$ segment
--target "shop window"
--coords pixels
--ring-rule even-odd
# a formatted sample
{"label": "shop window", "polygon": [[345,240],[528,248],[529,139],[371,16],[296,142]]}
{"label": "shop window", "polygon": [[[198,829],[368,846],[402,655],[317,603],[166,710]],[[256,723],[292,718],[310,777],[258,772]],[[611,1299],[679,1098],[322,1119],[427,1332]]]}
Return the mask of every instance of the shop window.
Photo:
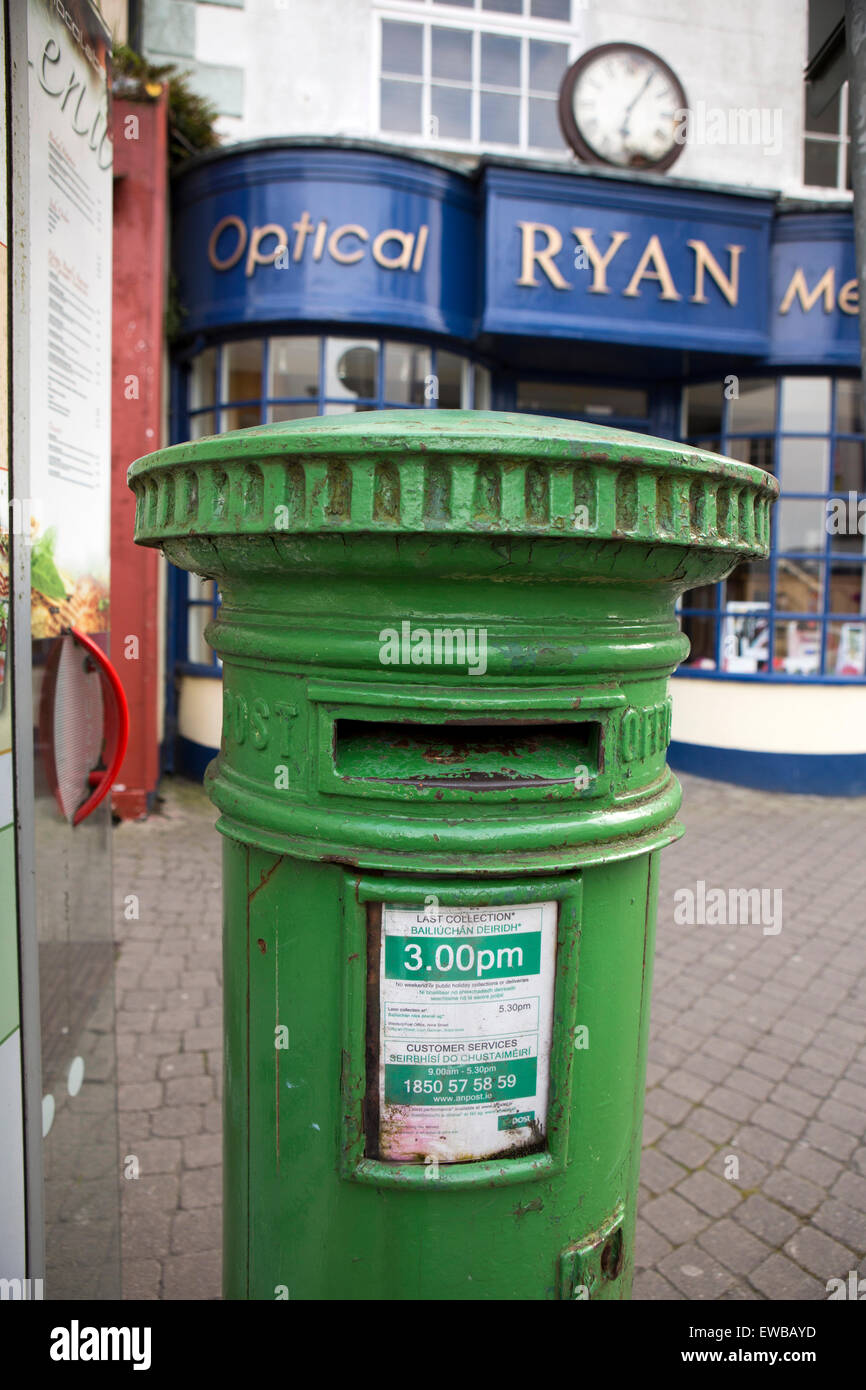
{"label": "shop window", "polygon": [[768,604],[770,596],[770,566],[768,561],[747,561],[737,567],[725,584],[725,603],[732,602],[742,604]]}
{"label": "shop window", "polygon": [[[725,451],[728,456],[775,474],[776,470],[776,442],[774,437],[759,437],[755,438],[739,437],[728,439]],[[714,453],[720,450],[720,440],[716,440],[713,449]]]}
{"label": "shop window", "polygon": [[684,418],[684,433],[693,436],[714,436],[717,440],[721,433],[723,403],[724,403],[723,387],[717,382],[688,387],[683,394]]}
{"label": "shop window", "polygon": [[479,366],[475,366],[473,370],[473,394],[471,398],[472,409],[488,411],[491,409],[491,377],[489,371]]}
{"label": "shop window", "polygon": [[866,454],[862,440],[837,439],[834,446],[833,486],[834,491],[846,492],[850,491],[861,492],[866,491]]}
{"label": "shop window", "polygon": [[648,392],[638,389],[600,386],[584,383],[524,380],[517,383],[516,398],[516,410],[608,422],[611,418],[642,422],[647,419],[649,410]]}
{"label": "shop window", "polygon": [[378,394],[379,345],[376,340],[357,340],[345,338],[329,338],[325,340],[324,365],[324,394],[327,399],[350,403],[356,403],[362,400],[375,400]]}
{"label": "shop window", "polygon": [[[415,11],[425,11],[431,22],[407,20],[403,4],[393,18],[387,0],[382,0],[379,88],[380,99],[379,126],[382,133],[465,147],[565,151],[557,115],[559,85],[573,55],[558,23],[569,19],[569,0],[503,0],[448,5],[451,15],[438,0],[411,0]],[[505,28],[495,20],[512,15],[514,24]]]}
{"label": "shop window", "polygon": [[221,358],[222,367],[220,397],[224,404],[221,411],[220,428],[221,432],[250,427],[261,423],[262,372],[263,356],[261,340],[245,340],[228,344],[223,350]]}
{"label": "shop window", "polygon": [[[490,409],[491,373],[463,355],[427,344],[302,334],[238,340],[207,348],[192,359],[187,376],[187,409],[181,437],[194,439],[251,425],[390,408]],[[220,598],[214,582],[173,570],[176,617],[175,660],[184,666],[219,674],[219,664],[204,639],[204,629],[216,612]]]}
{"label": "shop window", "polygon": [[319,397],[319,373],[320,339],[316,336],[299,336],[270,339],[268,397],[272,399],[287,398],[307,398],[314,401]]}
{"label": "shop window", "polygon": [[[864,465],[862,390],[859,379],[799,376],[782,378],[741,378],[732,392],[716,382],[690,386],[683,396],[684,435],[690,442],[768,469],[779,477],[781,497],[772,512],[770,561],[742,564],[718,590],[686,593],[680,606],[683,628],[698,639],[685,669],[741,675],[794,678],[863,679],[866,669],[864,566],[866,559],[866,472]],[[709,634],[717,645],[708,652]]]}
{"label": "shop window", "polygon": [[733,378],[727,389],[729,393],[724,396],[724,403],[727,408],[727,421],[726,426],[728,434],[773,433],[776,428],[777,384],[774,379],[759,379]]}
{"label": "shop window", "polygon": [[858,377],[836,381],[836,422],[835,426],[837,434],[863,434],[863,387],[861,379]]}
{"label": "shop window", "polygon": [[432,349],[426,346],[398,343],[388,343],[385,349],[385,399],[387,403],[421,406],[425,405],[425,390],[430,398],[435,393],[436,383],[433,379],[432,366]]}

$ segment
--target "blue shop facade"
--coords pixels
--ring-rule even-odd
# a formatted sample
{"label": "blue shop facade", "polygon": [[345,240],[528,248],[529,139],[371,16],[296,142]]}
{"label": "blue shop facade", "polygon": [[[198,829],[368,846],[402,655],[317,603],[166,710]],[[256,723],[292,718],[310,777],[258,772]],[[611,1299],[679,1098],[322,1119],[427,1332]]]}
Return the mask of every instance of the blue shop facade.
{"label": "blue shop facade", "polygon": [[[687,592],[680,616],[692,653],[673,681],[673,767],[763,788],[839,795],[866,793],[866,489],[856,272],[850,204],[796,205],[753,189],[723,190],[654,175],[623,175],[492,158],[471,169],[362,142],[258,141],[191,161],[174,181],[172,239],[180,324],[172,359],[171,438],[177,441],[273,421],[386,407],[494,409],[569,417],[681,440],[762,466],[781,481],[769,562],[742,564],[725,583]],[[218,600],[214,584],[168,567],[165,766],[200,775],[220,740],[219,668],[203,637]]]}

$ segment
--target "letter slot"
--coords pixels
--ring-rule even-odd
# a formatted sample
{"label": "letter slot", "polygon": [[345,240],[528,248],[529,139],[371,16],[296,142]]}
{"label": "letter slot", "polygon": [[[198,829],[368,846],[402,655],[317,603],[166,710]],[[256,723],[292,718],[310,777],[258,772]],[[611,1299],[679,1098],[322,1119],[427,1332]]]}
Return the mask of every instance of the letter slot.
{"label": "letter slot", "polygon": [[379,785],[384,789],[435,789],[477,793],[526,791],[559,788],[570,792],[589,786],[599,772],[600,728],[598,721],[518,721],[379,722],[337,718],[335,722],[334,748],[335,770],[341,778]]}

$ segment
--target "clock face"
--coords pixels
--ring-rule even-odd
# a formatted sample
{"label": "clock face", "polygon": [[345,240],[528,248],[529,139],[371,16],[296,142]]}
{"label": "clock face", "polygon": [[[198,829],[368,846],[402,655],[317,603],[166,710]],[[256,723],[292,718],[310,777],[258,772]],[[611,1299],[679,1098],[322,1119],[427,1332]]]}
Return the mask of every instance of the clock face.
{"label": "clock face", "polygon": [[560,121],[567,141],[583,160],[625,168],[664,169],[670,167],[683,149],[683,112],[687,104],[684,90],[672,70],[657,55],[634,44],[606,44],[588,52],[567,71],[560,92]]}

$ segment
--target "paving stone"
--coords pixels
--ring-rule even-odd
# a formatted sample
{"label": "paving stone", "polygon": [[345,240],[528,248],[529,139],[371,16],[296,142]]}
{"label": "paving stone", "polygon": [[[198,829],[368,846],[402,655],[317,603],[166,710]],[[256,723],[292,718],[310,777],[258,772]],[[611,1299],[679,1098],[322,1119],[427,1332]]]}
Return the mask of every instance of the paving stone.
{"label": "paving stone", "polygon": [[199,1053],[179,1053],[161,1058],[158,1062],[158,1075],[160,1079],[165,1080],[204,1075],[205,1071],[205,1054]]}
{"label": "paving stone", "polygon": [[641,1161],[640,1179],[645,1188],[655,1195],[668,1190],[682,1180],[685,1176],[685,1169],[654,1148],[643,1150]]}
{"label": "paving stone", "polygon": [[201,1134],[185,1137],[183,1141],[183,1163],[185,1169],[206,1167],[214,1164],[219,1165],[222,1161],[222,1139],[220,1134]]}
{"label": "paving stone", "polygon": [[861,1211],[866,1211],[866,1177],[850,1172],[843,1172],[832,1188],[832,1195],[836,1198],[846,1202]]}
{"label": "paving stone", "polygon": [[735,1282],[731,1271],[715,1260],[708,1251],[693,1243],[678,1247],[658,1262],[658,1271],[690,1301],[715,1300]]}
{"label": "paving stone", "polygon": [[733,1141],[734,1146],[770,1164],[780,1164],[790,1147],[791,1142],[754,1125],[745,1125],[736,1130]]}
{"label": "paving stone", "polygon": [[678,1245],[695,1238],[709,1223],[710,1218],[675,1193],[668,1192],[643,1204],[643,1216],[657,1231],[674,1244]]}
{"label": "paving stone", "polygon": [[685,1297],[679,1290],[655,1270],[640,1270],[635,1273],[633,1284],[632,1299],[638,1301],[646,1300],[657,1301],[682,1301]]}
{"label": "paving stone", "polygon": [[184,1077],[168,1080],[165,1084],[165,1102],[167,1106],[205,1104],[213,1099],[214,1093],[214,1087],[213,1078],[205,1075]]}
{"label": "paving stone", "polygon": [[163,1298],[170,1300],[197,1300],[202,1301],[219,1299],[221,1294],[221,1256],[219,1247],[192,1254],[168,1257],[163,1263]]}
{"label": "paving stone", "polygon": [[658,1142],[658,1149],[679,1164],[692,1169],[702,1166],[713,1151],[713,1145],[701,1136],[683,1128],[667,1130]]}
{"label": "paving stone", "polygon": [[855,1257],[848,1248],[822,1231],[812,1226],[806,1226],[795,1233],[784,1245],[785,1253],[826,1285],[826,1280],[841,1276],[854,1266]]}
{"label": "paving stone", "polygon": [[735,1121],[707,1107],[695,1107],[688,1118],[688,1127],[717,1144],[723,1144],[729,1140],[737,1130],[737,1125]]}
{"label": "paving stone", "polygon": [[844,1161],[850,1158],[857,1146],[858,1138],[826,1122],[811,1121],[803,1132],[803,1137],[811,1144],[834,1158]]}
{"label": "paving stone", "polygon": [[222,1038],[221,1029],[217,1027],[193,1027],[186,1030],[183,1035],[184,1051],[188,1052],[203,1051],[221,1046]]}
{"label": "paving stone", "polygon": [[199,1167],[183,1173],[180,1183],[180,1204],[183,1209],[194,1210],[209,1206],[219,1208],[222,1201],[222,1167],[215,1166]]}
{"label": "paving stone", "polygon": [[179,1106],[165,1107],[155,1112],[152,1119],[154,1137],[182,1137],[200,1133],[203,1127],[204,1107],[196,1106]]}
{"label": "paving stone", "polygon": [[775,1301],[794,1300],[818,1300],[826,1297],[826,1289],[819,1282],[782,1254],[774,1253],[749,1275],[750,1282],[765,1298]]}
{"label": "paving stone", "polygon": [[812,1214],[811,1219],[813,1224],[856,1252],[866,1252],[866,1213],[833,1199],[828,1199]]}
{"label": "paving stone", "polygon": [[220,1208],[214,1204],[197,1210],[177,1212],[173,1219],[171,1235],[171,1254],[189,1254],[218,1248],[222,1238]]}
{"label": "paving stone", "polygon": [[148,1300],[152,1301],[159,1300],[161,1296],[162,1266],[157,1258],[124,1260],[122,1271],[122,1295],[125,1300],[143,1301]]}
{"label": "paving stone", "polygon": [[694,1103],[701,1102],[713,1086],[710,1082],[683,1069],[673,1069],[668,1073],[665,1083],[665,1089]]}
{"label": "paving stone", "polygon": [[733,1219],[773,1246],[780,1246],[800,1225],[800,1219],[789,1211],[759,1194],[755,1194],[743,1201],[737,1209]]}
{"label": "paving stone", "polygon": [[723,1265],[736,1274],[744,1275],[758,1267],[771,1253],[768,1245],[732,1220],[727,1218],[715,1222],[698,1236],[698,1244],[703,1247]]}
{"label": "paving stone", "polygon": [[125,1203],[121,1215],[121,1239],[123,1251],[131,1253],[136,1260],[145,1257],[161,1258],[167,1250],[172,1218],[171,1213],[151,1210],[141,1212],[129,1211]]}
{"label": "paving stone", "polygon": [[639,1217],[636,1223],[635,1236],[635,1270],[656,1266],[661,1258],[670,1252],[673,1248],[670,1242],[647,1222]]}
{"label": "paving stone", "polygon": [[763,1185],[764,1194],[778,1201],[801,1216],[808,1216],[820,1203],[824,1194],[823,1189],[812,1181],[781,1168],[771,1173]]}
{"label": "paving stone", "polygon": [[803,1142],[798,1142],[786,1155],[785,1166],[791,1171],[810,1180],[828,1191],[842,1170],[842,1164],[822,1152]]}
{"label": "paving stone", "polygon": [[731,1183],[702,1170],[691,1175],[677,1186],[676,1192],[681,1196],[692,1202],[698,1209],[712,1217],[718,1218],[727,1213],[741,1202],[741,1195]]}
{"label": "paving stone", "polygon": [[120,1111],[155,1110],[162,1104],[162,1084],[155,1081],[148,1083],[135,1083],[121,1084],[118,1088],[118,1107]]}
{"label": "paving stone", "polygon": [[771,1079],[749,1070],[744,1066],[729,1073],[727,1080],[727,1085],[729,1089],[737,1091],[758,1101],[766,1100],[773,1090],[775,1083]]}
{"label": "paving stone", "polygon": [[690,1111],[691,1105],[689,1101],[668,1091],[664,1087],[658,1086],[647,1093],[645,1104],[646,1111],[655,1117],[670,1124],[680,1123]]}
{"label": "paving stone", "polygon": [[174,1139],[152,1139],[136,1145],[131,1151],[138,1160],[142,1176],[151,1174],[176,1172],[180,1169],[182,1153],[180,1141]]}

